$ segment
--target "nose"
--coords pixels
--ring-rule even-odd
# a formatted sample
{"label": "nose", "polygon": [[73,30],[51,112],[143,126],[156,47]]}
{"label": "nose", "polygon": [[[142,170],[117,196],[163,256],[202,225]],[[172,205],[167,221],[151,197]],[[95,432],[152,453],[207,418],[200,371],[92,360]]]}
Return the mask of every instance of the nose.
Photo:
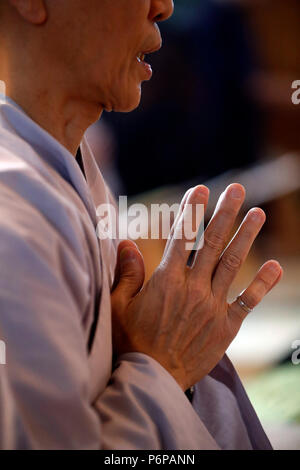
{"label": "nose", "polygon": [[173,0],[151,0],[151,6],[149,14],[149,19],[154,22],[163,21],[169,18],[173,13],[174,9],[174,5]]}

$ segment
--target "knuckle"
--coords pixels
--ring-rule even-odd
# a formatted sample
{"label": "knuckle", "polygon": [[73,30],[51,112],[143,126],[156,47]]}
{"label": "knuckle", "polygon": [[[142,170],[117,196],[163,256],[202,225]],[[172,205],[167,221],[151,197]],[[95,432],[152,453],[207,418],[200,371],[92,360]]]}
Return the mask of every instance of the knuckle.
{"label": "knuckle", "polygon": [[262,285],[264,287],[265,291],[269,290],[269,289],[272,285],[274,281],[274,279],[271,272],[271,276],[270,277],[270,273],[261,273],[258,277],[258,279]]}
{"label": "knuckle", "polygon": [[240,257],[233,253],[226,253],[222,256],[221,261],[222,263],[227,270],[233,272],[231,271],[236,271],[241,267],[242,261]]}
{"label": "knuckle", "polygon": [[185,280],[182,270],[175,266],[172,267],[162,263],[156,269],[152,278],[155,282],[155,284],[159,290],[165,290],[170,289],[174,290],[182,288]]}
{"label": "knuckle", "polygon": [[252,239],[255,232],[255,229],[253,229],[253,225],[252,227],[249,223],[245,222],[243,228],[242,226],[243,232],[243,236],[246,240],[250,240]]}
{"label": "knuckle", "polygon": [[188,288],[188,295],[189,301],[192,305],[201,303],[205,302],[206,298],[207,298],[208,294],[207,290],[204,285],[198,285],[193,283],[189,283]]}
{"label": "knuckle", "polygon": [[253,309],[259,303],[260,299],[255,293],[248,293],[242,295],[242,299],[249,308]]}
{"label": "knuckle", "polygon": [[230,219],[235,215],[235,211],[234,208],[226,207],[221,207],[219,210],[219,216],[223,218],[224,220],[229,219]]}
{"label": "knuckle", "polygon": [[216,252],[221,252],[223,248],[224,244],[223,238],[220,234],[215,231],[212,231],[206,235],[204,243],[212,250]]}
{"label": "knuckle", "polygon": [[260,283],[263,288],[265,294],[271,286],[273,284],[267,279],[266,279],[262,276],[260,276],[259,279]]}

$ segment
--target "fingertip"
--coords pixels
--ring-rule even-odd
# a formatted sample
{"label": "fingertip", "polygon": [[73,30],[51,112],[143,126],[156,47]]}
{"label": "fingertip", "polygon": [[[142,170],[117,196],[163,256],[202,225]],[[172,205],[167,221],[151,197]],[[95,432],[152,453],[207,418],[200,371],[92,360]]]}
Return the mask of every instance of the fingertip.
{"label": "fingertip", "polygon": [[143,256],[135,242],[127,239],[128,240],[123,240],[119,243],[118,248],[118,252],[117,257],[123,265],[131,262],[135,262],[141,259],[143,263]]}
{"label": "fingertip", "polygon": [[140,252],[140,251],[137,245],[133,240],[125,239],[120,242],[118,246],[118,253],[120,254],[122,250],[126,248]]}
{"label": "fingertip", "polygon": [[284,271],[282,267],[281,268],[280,272],[276,281],[277,282],[281,281],[282,278],[284,274]]}
{"label": "fingertip", "polygon": [[244,199],[246,195],[246,191],[243,185],[239,183],[232,183],[227,187],[227,191],[226,192],[234,199]]}
{"label": "fingertip", "polygon": [[209,197],[210,192],[209,188],[204,185],[197,185],[194,189],[196,195],[203,196],[207,198]]}
{"label": "fingertip", "polygon": [[[274,281],[272,285],[270,290],[274,288],[281,280],[283,276],[284,272],[284,271],[281,265],[275,260],[271,260],[272,264],[273,262],[275,263],[279,266],[279,270],[277,276]],[[274,272],[276,273],[276,271]],[[276,274],[274,275],[276,276]]]}
{"label": "fingertip", "polygon": [[120,250],[120,259],[121,263],[135,261],[136,259],[136,250],[133,249],[133,248],[126,246]]}
{"label": "fingertip", "polygon": [[273,275],[278,277],[283,274],[283,269],[278,261],[276,260],[270,259],[265,265],[268,269]]}
{"label": "fingertip", "polygon": [[258,207],[253,207],[249,212],[250,215],[252,220],[256,221],[260,221],[261,223],[265,223],[266,219],[266,214],[263,209],[262,209]]}
{"label": "fingertip", "polygon": [[123,240],[119,242],[118,247],[118,254],[120,254],[120,253],[125,246],[127,246],[127,240]]}

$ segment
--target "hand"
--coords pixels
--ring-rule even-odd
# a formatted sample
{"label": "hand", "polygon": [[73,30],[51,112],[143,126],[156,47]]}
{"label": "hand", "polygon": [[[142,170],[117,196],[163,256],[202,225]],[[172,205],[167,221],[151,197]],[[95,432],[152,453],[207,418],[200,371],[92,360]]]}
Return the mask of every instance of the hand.
{"label": "hand", "polygon": [[[186,239],[175,239],[174,234],[182,222],[187,210],[187,204],[203,204],[206,208],[210,191],[204,186],[197,186],[186,193],[175,221],[161,263],[145,286],[141,289],[144,279],[144,269],[142,256],[133,242],[125,241],[119,245],[117,270],[117,281],[111,295],[112,305],[113,337],[114,350],[118,355],[128,352],[141,352],[154,358],[170,373],[184,390],[195,384],[211,371],[220,360],[239,330],[247,314],[236,300],[230,305],[227,301],[229,288],[244,262],[255,239],[263,226],[266,216],[260,208],[251,209],[246,216],[231,242],[226,246],[235,221],[245,197],[245,190],[240,184],[234,184],[229,186],[220,198],[213,216],[205,231],[203,247],[198,251],[194,264],[191,268],[186,265],[190,254],[186,249]],[[242,295],[242,299],[250,308],[254,308],[282,277],[282,269],[278,262],[270,260],[262,266],[251,283]]]}

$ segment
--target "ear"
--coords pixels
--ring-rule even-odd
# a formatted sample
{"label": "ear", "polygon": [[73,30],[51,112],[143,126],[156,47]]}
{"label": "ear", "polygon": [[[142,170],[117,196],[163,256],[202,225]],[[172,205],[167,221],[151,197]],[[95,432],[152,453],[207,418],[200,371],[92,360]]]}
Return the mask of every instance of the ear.
{"label": "ear", "polygon": [[47,17],[47,11],[46,6],[44,0],[9,0],[10,3],[17,11],[26,21],[36,25],[42,24],[46,21]]}

